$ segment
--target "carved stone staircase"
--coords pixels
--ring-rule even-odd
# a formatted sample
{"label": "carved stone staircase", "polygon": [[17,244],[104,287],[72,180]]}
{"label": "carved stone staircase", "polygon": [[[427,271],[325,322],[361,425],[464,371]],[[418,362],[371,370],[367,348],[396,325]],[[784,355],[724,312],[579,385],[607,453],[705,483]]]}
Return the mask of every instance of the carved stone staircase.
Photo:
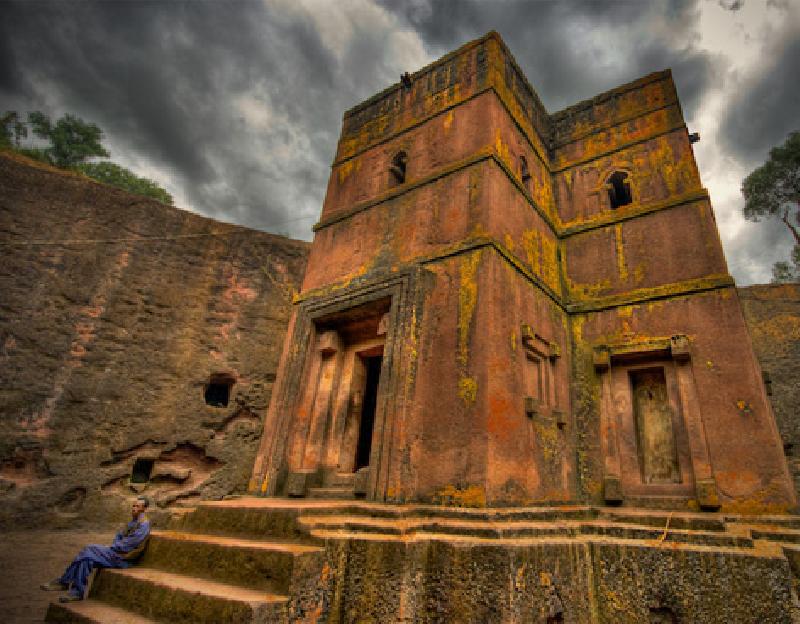
{"label": "carved stone staircase", "polygon": [[344,500],[243,498],[201,504],[174,516],[167,530],[154,531],[143,561],[128,570],[101,570],[96,577],[86,601],[49,606],[47,622],[143,624],[147,622],[192,623],[273,623],[325,621],[325,611],[334,599],[347,601],[334,569],[342,562],[335,563],[334,545],[358,542],[406,544],[433,542],[465,546],[524,548],[544,544],[601,544],[605,548],[617,546],[706,553],[710,556],[752,557],[787,560],[797,578],[800,574],[800,516],[741,516],[579,506],[494,509],[449,508],[424,505],[390,505]]}

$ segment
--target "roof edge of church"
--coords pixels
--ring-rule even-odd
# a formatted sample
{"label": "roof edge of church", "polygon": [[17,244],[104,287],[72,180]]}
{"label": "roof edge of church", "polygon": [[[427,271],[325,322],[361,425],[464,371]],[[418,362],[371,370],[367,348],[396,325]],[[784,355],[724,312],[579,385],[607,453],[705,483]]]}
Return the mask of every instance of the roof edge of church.
{"label": "roof edge of church", "polygon": [[671,79],[672,74],[670,68],[653,72],[645,75],[626,83],[617,86],[609,90],[571,105],[565,108],[550,114],[550,120],[556,120],[573,115],[579,111],[595,106],[611,98],[633,90],[639,89],[648,84],[665,79]]}
{"label": "roof edge of church", "polygon": [[[499,33],[494,29],[482,36],[472,40],[462,45],[458,48],[431,62],[418,70],[408,73],[411,77],[412,81],[417,79],[444,63],[491,39],[496,39],[504,50],[510,57],[516,65],[517,64]],[[401,82],[396,82],[361,102],[346,110],[343,115],[344,119],[354,114],[367,107],[373,103],[380,100],[394,91],[399,90],[402,86]]]}

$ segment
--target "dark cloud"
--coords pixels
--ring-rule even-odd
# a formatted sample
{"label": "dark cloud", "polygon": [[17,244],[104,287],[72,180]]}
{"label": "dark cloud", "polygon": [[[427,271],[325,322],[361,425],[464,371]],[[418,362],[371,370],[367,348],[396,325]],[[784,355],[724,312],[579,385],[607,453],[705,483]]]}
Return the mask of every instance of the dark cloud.
{"label": "dark cloud", "polygon": [[[527,0],[351,0],[344,2],[301,0],[245,0],[234,3],[186,0],[156,2],[62,1],[4,2],[0,29],[0,109],[41,110],[55,117],[71,112],[104,128],[113,160],[164,183],[181,205],[215,218],[307,238],[320,210],[344,110],[397,81],[401,71],[412,71],[489,30],[499,31],[551,113],[651,72],[671,67],[688,121],[692,124],[702,98],[729,76],[725,61],[698,46],[700,0],[667,0],[663,2],[574,0],[535,2]],[[798,108],[798,84],[792,70],[800,52],[798,38],[787,35],[767,49],[760,73],[742,78],[742,90],[723,123],[732,151],[742,158],[762,155],[788,132]],[[773,242],[740,235],[734,267],[740,280],[761,263],[760,248]],[[788,0],[767,0],[770,10],[790,12]]]}
{"label": "dark cloud", "polygon": [[800,81],[797,76],[800,65],[800,38],[797,32],[788,31],[767,44],[762,56],[763,62],[751,73],[739,80],[736,96],[730,100],[720,125],[719,138],[724,148],[750,167],[754,167],[764,161],[770,148],[784,142],[790,132],[800,129]]}
{"label": "dark cloud", "polygon": [[103,127],[114,159],[124,163],[145,163],[149,169],[165,172],[168,187],[204,214],[256,227],[276,229],[307,237],[321,204],[343,110],[382,86],[387,64],[381,64],[385,39],[380,32],[357,32],[341,59],[330,50],[310,12],[284,5],[245,1],[230,5],[213,2],[175,2],[153,3],[107,2],[83,3],[5,3],[0,35],[0,95],[6,103],[24,110],[43,110],[55,117],[70,111]]}
{"label": "dark cloud", "polygon": [[719,0],[719,4],[723,9],[731,11],[738,11],[743,8],[744,4],[744,0]]}
{"label": "dark cloud", "polygon": [[437,56],[494,28],[501,34],[548,109],[553,112],[651,72],[672,67],[688,117],[692,115],[699,99],[713,83],[720,70],[720,60],[695,46],[698,12],[696,0],[677,0],[655,3],[626,0],[607,2],[564,0],[560,2],[530,2],[526,0],[511,0],[501,3],[476,0],[433,0],[404,3],[382,0],[385,7],[397,13],[419,33],[433,56]]}
{"label": "dark cloud", "polygon": [[789,260],[792,243],[792,236],[788,229],[780,221],[767,219],[757,223],[748,222],[744,225],[727,241],[726,254],[730,273],[736,277],[737,282],[740,286],[755,283],[763,283],[771,280],[771,267],[776,262]]}

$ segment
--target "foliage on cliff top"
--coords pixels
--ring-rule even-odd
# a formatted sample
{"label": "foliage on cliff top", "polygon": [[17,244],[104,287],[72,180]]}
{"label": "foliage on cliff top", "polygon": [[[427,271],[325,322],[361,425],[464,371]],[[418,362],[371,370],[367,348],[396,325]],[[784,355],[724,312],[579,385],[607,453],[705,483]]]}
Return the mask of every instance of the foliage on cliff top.
{"label": "foliage on cliff top", "polygon": [[[76,171],[90,178],[132,193],[149,197],[169,205],[173,205],[173,197],[155,181],[138,176],[131,171],[111,161],[89,162],[90,158],[109,157],[109,152],[102,146],[103,132],[95,123],[88,123],[76,116],[67,114],[55,121],[38,111],[29,113],[27,122],[23,122],[16,111],[8,111],[0,117],[0,148],[9,148],[35,159],[60,168]],[[47,143],[42,147],[21,147],[21,140],[28,137],[28,126],[40,140]]]}
{"label": "foliage on cliff top", "polygon": [[742,191],[745,199],[744,214],[748,220],[757,221],[762,217],[772,217],[780,219],[790,231],[795,241],[790,262],[777,262],[773,267],[773,282],[800,281],[800,221],[800,131],[791,132],[783,144],[772,149],[766,162],[748,175],[743,182]]}

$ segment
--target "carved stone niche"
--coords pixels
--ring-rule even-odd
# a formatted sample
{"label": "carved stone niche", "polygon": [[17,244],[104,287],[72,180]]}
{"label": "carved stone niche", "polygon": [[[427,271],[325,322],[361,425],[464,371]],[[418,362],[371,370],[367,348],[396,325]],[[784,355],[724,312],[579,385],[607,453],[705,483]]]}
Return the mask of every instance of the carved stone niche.
{"label": "carved stone niche", "polygon": [[525,356],[525,369],[522,374],[525,388],[524,405],[524,413],[530,418],[540,418],[548,421],[552,421],[560,428],[565,427],[567,421],[565,411],[558,409],[560,399],[556,382],[557,372],[557,362],[560,357],[560,348],[556,343],[548,340],[539,334],[526,324],[522,324],[520,336]]}
{"label": "carved stone niche", "polygon": [[603,464],[604,499],[609,503],[622,503],[626,497],[634,497],[638,500],[665,496],[689,499],[695,497],[703,509],[717,509],[719,505],[691,362],[691,342],[685,334],[626,343],[598,345],[593,351],[593,363],[601,385],[600,435]]}

